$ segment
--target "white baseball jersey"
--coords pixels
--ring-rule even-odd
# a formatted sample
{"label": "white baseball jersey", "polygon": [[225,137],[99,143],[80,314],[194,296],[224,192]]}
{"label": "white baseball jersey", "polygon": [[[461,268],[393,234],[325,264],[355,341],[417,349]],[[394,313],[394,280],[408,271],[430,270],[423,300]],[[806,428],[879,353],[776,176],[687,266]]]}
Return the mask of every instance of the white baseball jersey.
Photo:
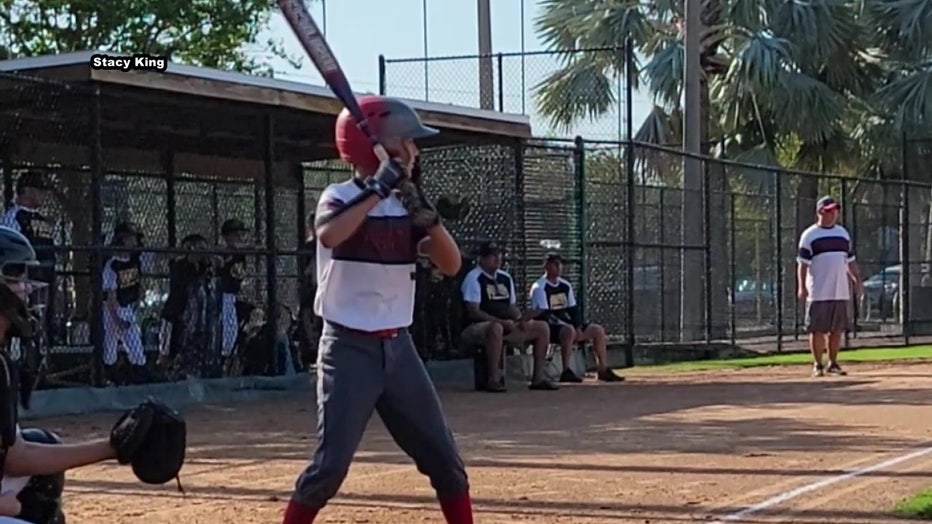
{"label": "white baseball jersey", "polygon": [[[323,319],[354,329],[370,331],[408,327],[413,321],[416,261],[419,242],[426,237],[426,232],[415,227],[403,205],[394,195],[380,202],[368,213],[368,217],[351,237],[332,249],[326,248],[318,240],[316,253],[318,286],[314,304],[314,312]],[[316,217],[338,212],[364,191],[361,185],[355,178],[326,187],[318,201]]]}
{"label": "white baseball jersey", "polygon": [[805,285],[808,292],[810,301],[850,300],[851,296],[848,266],[855,258],[849,234],[844,227],[837,224],[831,227],[824,227],[814,224],[805,230],[801,235],[798,248],[797,262],[808,266],[808,273]]}
{"label": "white baseball jersey", "polygon": [[[0,496],[19,494],[26,486],[32,477],[13,477],[4,475],[0,484]],[[18,424],[16,429],[18,437],[21,434],[20,428]]]}

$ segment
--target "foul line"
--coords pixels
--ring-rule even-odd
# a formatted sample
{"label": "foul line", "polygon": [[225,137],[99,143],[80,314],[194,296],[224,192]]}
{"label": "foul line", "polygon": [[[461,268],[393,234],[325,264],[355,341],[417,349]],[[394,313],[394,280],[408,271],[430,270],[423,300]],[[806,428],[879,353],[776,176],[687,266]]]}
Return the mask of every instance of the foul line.
{"label": "foul line", "polygon": [[930,446],[862,468],[798,487],[794,489],[772,497],[752,506],[726,516],[711,524],[722,524],[739,520],[744,517],[757,513],[810,492],[841,482],[855,478],[905,462],[932,453],[932,446]]}

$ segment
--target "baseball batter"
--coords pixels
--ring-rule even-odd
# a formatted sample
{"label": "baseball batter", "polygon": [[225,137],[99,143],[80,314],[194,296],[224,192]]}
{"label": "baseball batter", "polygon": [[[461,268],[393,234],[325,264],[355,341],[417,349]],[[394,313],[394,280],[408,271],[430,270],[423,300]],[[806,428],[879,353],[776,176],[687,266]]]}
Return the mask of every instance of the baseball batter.
{"label": "baseball batter", "polygon": [[439,400],[408,331],[413,319],[416,257],[426,255],[443,274],[456,275],[462,261],[458,247],[415,182],[420,176],[414,165],[418,150],[413,140],[434,136],[438,131],[425,126],[412,108],[399,100],[371,95],[358,100],[370,128],[396,160],[379,163],[369,142],[345,109],[336,119],[336,145],[342,159],[356,168],[352,179],[326,187],[319,200],[316,214],[318,290],[315,299],[315,312],[325,320],[317,357],[318,446],[309,465],[299,477],[282,524],[311,524],[327,501],[336,494],[343,481],[374,409],[394,439],[413,460],[419,471],[430,478],[447,524],[471,524],[473,520],[467,475],[452,434],[442,412]]}

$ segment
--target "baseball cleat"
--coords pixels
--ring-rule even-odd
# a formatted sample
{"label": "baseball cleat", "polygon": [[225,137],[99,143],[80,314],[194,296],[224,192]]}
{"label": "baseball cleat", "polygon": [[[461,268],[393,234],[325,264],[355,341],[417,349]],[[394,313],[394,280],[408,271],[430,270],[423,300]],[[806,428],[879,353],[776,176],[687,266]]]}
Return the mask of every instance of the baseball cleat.
{"label": "baseball cleat", "polygon": [[560,389],[557,385],[553,383],[548,380],[544,379],[536,382],[532,382],[529,386],[529,390],[548,391],[554,391]]}
{"label": "baseball cleat", "polygon": [[564,383],[583,383],[583,378],[579,377],[570,369],[564,369],[559,378],[559,382]]}
{"label": "baseball cleat", "polygon": [[625,380],[625,377],[617,374],[611,369],[607,369],[599,372],[597,376],[599,381],[608,382],[621,382]]}

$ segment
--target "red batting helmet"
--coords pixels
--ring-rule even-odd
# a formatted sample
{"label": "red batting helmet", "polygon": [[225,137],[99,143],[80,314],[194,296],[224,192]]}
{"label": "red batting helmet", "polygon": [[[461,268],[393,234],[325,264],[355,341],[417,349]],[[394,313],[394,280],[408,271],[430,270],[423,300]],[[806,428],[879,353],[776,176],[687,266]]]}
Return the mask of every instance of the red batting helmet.
{"label": "red batting helmet", "polygon": [[[358,98],[357,101],[370,131],[380,139],[420,139],[436,135],[440,131],[424,125],[415,111],[407,104],[397,99],[380,96],[371,95]],[[355,121],[345,108],[337,117],[335,132],[336,146],[342,160],[359,168],[374,170],[379,163],[369,140],[357,126]]]}

